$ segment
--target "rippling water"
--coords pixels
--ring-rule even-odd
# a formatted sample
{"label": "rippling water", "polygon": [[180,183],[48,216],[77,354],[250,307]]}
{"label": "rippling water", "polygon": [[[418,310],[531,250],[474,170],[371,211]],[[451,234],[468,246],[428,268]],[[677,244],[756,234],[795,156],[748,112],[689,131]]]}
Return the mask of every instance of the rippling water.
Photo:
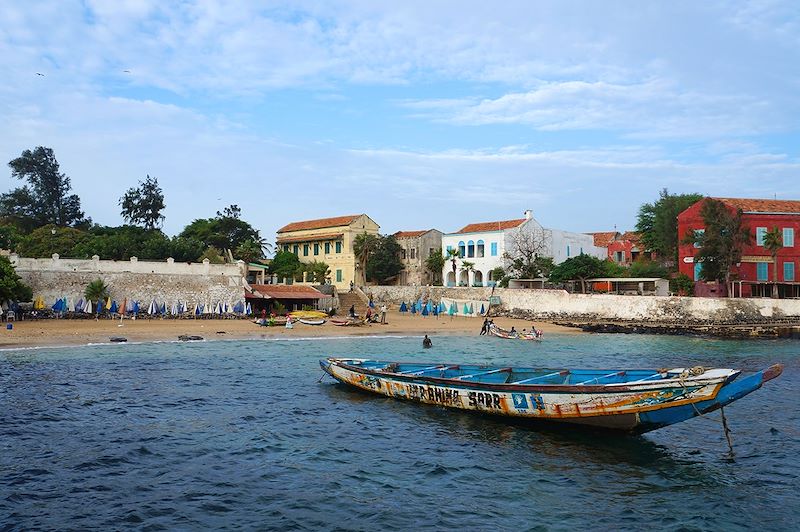
{"label": "rippling water", "polygon": [[[459,528],[468,530],[665,529],[685,530],[796,529],[800,496],[800,414],[797,403],[800,380],[800,345],[795,341],[743,342],[627,335],[551,335],[541,344],[472,337],[435,338],[434,350],[421,350],[419,338],[322,339],[305,341],[240,341],[97,346],[0,352],[0,529],[193,529],[242,528],[396,530]],[[657,367],[701,364],[756,370],[778,361],[787,365],[783,376],[725,409],[734,439],[735,459],[730,462],[717,413],[637,437],[599,435],[585,432],[513,426],[496,419],[362,394],[322,377],[317,360],[326,355],[354,355],[385,359],[502,363],[560,367]]]}

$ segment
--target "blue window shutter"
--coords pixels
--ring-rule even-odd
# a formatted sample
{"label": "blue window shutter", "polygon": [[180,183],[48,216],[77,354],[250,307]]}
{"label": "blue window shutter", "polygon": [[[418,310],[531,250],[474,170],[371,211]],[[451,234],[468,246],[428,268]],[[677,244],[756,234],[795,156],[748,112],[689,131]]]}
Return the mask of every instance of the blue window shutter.
{"label": "blue window shutter", "polygon": [[783,228],[783,247],[794,247],[794,228]]}
{"label": "blue window shutter", "polygon": [[757,281],[764,281],[768,280],[768,269],[769,263],[763,262],[759,262],[757,265]]}
{"label": "blue window shutter", "polygon": [[756,230],[756,245],[759,246],[764,246],[764,238],[766,231],[767,233],[767,228],[765,227],[757,227]]}
{"label": "blue window shutter", "polygon": [[795,281],[795,273],[794,262],[784,262],[784,281]]}
{"label": "blue window shutter", "polygon": [[569,259],[570,255],[570,247],[568,244],[566,247],[566,255]]}
{"label": "blue window shutter", "polygon": [[696,281],[700,280],[701,275],[702,271],[702,263],[698,262],[694,262],[694,281]]}
{"label": "blue window shutter", "polygon": [[497,242],[492,242],[491,245],[491,256],[497,256],[498,252]]}

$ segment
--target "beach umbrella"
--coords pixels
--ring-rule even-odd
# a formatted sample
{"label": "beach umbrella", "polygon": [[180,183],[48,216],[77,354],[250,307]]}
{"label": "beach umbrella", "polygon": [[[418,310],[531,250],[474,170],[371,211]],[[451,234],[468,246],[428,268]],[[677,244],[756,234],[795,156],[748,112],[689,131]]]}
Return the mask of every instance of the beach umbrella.
{"label": "beach umbrella", "polygon": [[97,313],[99,313],[103,312],[104,308],[104,301],[101,299],[99,299],[96,308]]}
{"label": "beach umbrella", "polygon": [[155,300],[153,299],[149,305],[147,311],[147,315],[152,315],[156,313],[157,311],[157,306]]}
{"label": "beach umbrella", "polygon": [[433,305],[433,309],[432,311],[434,316],[437,317],[438,317],[439,313],[439,306],[440,305],[437,304]]}
{"label": "beach umbrella", "polygon": [[423,301],[421,297],[420,297],[417,302],[417,308],[420,312],[421,310],[423,305]]}
{"label": "beach umbrella", "polygon": [[205,315],[211,314],[212,310],[211,307],[211,303],[207,301],[203,307],[203,309],[202,313]]}
{"label": "beach umbrella", "polygon": [[51,307],[51,309],[55,311],[59,311],[61,302],[60,298],[56,300],[56,301]]}
{"label": "beach umbrella", "polygon": [[432,304],[430,300],[426,303],[427,312],[428,310],[429,314],[432,310]]}
{"label": "beach umbrella", "polygon": [[451,316],[458,312],[457,311],[455,302],[452,302],[448,311],[448,314]]}
{"label": "beach umbrella", "polygon": [[160,309],[160,313],[162,316],[167,314],[166,302],[164,301],[161,306]]}
{"label": "beach umbrella", "polygon": [[411,306],[411,313],[415,315],[417,311],[416,308],[416,303],[412,303]]}
{"label": "beach umbrella", "polygon": [[72,298],[68,298],[67,301],[67,310],[70,312],[74,312],[75,310],[74,302],[73,302]]}
{"label": "beach umbrella", "polygon": [[83,310],[86,313],[91,313],[92,311],[92,304],[91,300],[88,300],[87,298],[87,302],[86,300]]}
{"label": "beach umbrella", "polygon": [[218,301],[216,306],[213,313],[219,315],[223,313],[223,308],[221,302]]}
{"label": "beach umbrella", "polygon": [[250,302],[247,302],[246,305],[245,312],[247,315],[251,315],[252,313],[252,307]]}
{"label": "beach umbrella", "polygon": [[408,307],[407,307],[405,302],[403,301],[399,309],[399,312],[404,313],[408,311]]}
{"label": "beach umbrella", "polygon": [[116,301],[112,301],[110,307],[109,306],[109,310],[112,314],[115,313],[116,313],[120,310]]}
{"label": "beach umbrella", "polygon": [[369,302],[369,307],[374,309],[375,307],[373,300],[370,299]]}
{"label": "beach umbrella", "polygon": [[485,313],[485,308],[483,304],[481,304],[480,313],[480,315],[484,315]]}
{"label": "beach umbrella", "polygon": [[109,309],[110,309],[112,302],[110,296],[107,296],[106,302],[105,303],[104,308]]}
{"label": "beach umbrella", "polygon": [[199,303],[196,303],[194,311],[194,315],[197,316],[199,316],[200,315],[202,311],[201,306]]}
{"label": "beach umbrella", "polygon": [[470,303],[469,308],[469,313],[470,315],[474,314],[474,308],[473,303]]}
{"label": "beach umbrella", "polygon": [[131,311],[135,316],[140,310],[140,304],[138,300],[135,300],[131,309]]}
{"label": "beach umbrella", "polygon": [[127,308],[127,298],[124,298],[122,303],[118,306],[117,312],[122,315],[126,314]]}
{"label": "beach umbrella", "polygon": [[427,317],[429,314],[428,307],[427,305],[423,305],[421,314],[422,314],[423,317]]}
{"label": "beach umbrella", "polygon": [[173,316],[179,314],[179,306],[177,301],[175,301],[172,306],[171,309],[171,313]]}
{"label": "beach umbrella", "polygon": [[466,315],[469,313],[469,310],[466,303],[465,302],[463,309],[463,314]]}
{"label": "beach umbrella", "polygon": [[82,298],[81,297],[75,305],[75,311],[78,312],[82,312],[84,306],[84,302]]}

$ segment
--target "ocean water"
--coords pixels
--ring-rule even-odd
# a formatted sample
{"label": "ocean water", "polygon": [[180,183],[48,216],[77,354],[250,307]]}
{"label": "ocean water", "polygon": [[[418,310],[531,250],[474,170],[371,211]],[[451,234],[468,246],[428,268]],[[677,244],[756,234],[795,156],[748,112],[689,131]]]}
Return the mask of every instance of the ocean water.
{"label": "ocean water", "polygon": [[[800,515],[800,342],[783,340],[748,342],[637,335],[548,335],[542,343],[506,341],[488,337],[434,337],[434,349],[422,351],[420,338],[367,338],[104,345],[0,352],[0,530],[196,530],[200,529],[369,530],[459,529],[468,530],[692,530],[797,529]],[[552,367],[632,368],[695,365],[741,368],[749,373],[780,361],[786,366],[782,376],[726,408],[736,456],[729,460],[718,412],[641,436],[619,436],[581,431],[512,425],[498,419],[394,400],[351,390],[322,375],[317,359],[328,355],[439,362],[481,362]]]}

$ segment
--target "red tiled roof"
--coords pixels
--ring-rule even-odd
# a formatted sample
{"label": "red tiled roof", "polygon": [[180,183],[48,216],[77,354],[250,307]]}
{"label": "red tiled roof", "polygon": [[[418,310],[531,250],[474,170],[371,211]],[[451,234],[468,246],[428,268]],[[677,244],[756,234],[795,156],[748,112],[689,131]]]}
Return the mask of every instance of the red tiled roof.
{"label": "red tiled roof", "polygon": [[268,298],[279,299],[320,299],[328,297],[317,290],[309,286],[295,285],[259,285],[255,284],[251,286],[254,291]]}
{"label": "red tiled roof", "polygon": [[503,221],[499,221],[475,223],[465,226],[455,233],[468,233],[477,232],[496,231],[515,228],[527,221],[524,217],[523,219],[519,219]]}
{"label": "red tiled roof", "polygon": [[620,240],[627,240],[633,242],[631,243],[636,243],[640,242],[641,238],[641,233],[634,231],[627,231],[620,236]]}
{"label": "red tiled roof", "polygon": [[278,233],[314,229],[318,229],[331,227],[344,226],[348,225],[362,215],[359,214],[357,215],[351,215],[328,218],[295,222],[290,223],[277,230]]}
{"label": "red tiled roof", "polygon": [[430,231],[431,230],[421,230],[417,231],[399,231],[392,235],[396,238],[415,238],[420,236]]}
{"label": "red tiled roof", "polygon": [[603,232],[587,233],[593,237],[594,245],[598,247],[608,247],[610,243],[614,241],[619,233],[616,231],[612,231],[608,232]]}
{"label": "red tiled roof", "polygon": [[740,209],[744,212],[771,213],[800,213],[800,201],[796,200],[745,199],[735,198],[714,198],[736,209]]}
{"label": "red tiled roof", "polygon": [[343,233],[327,233],[323,234],[292,237],[279,237],[275,242],[279,244],[306,242],[319,241],[332,240],[338,240],[343,238]]}

